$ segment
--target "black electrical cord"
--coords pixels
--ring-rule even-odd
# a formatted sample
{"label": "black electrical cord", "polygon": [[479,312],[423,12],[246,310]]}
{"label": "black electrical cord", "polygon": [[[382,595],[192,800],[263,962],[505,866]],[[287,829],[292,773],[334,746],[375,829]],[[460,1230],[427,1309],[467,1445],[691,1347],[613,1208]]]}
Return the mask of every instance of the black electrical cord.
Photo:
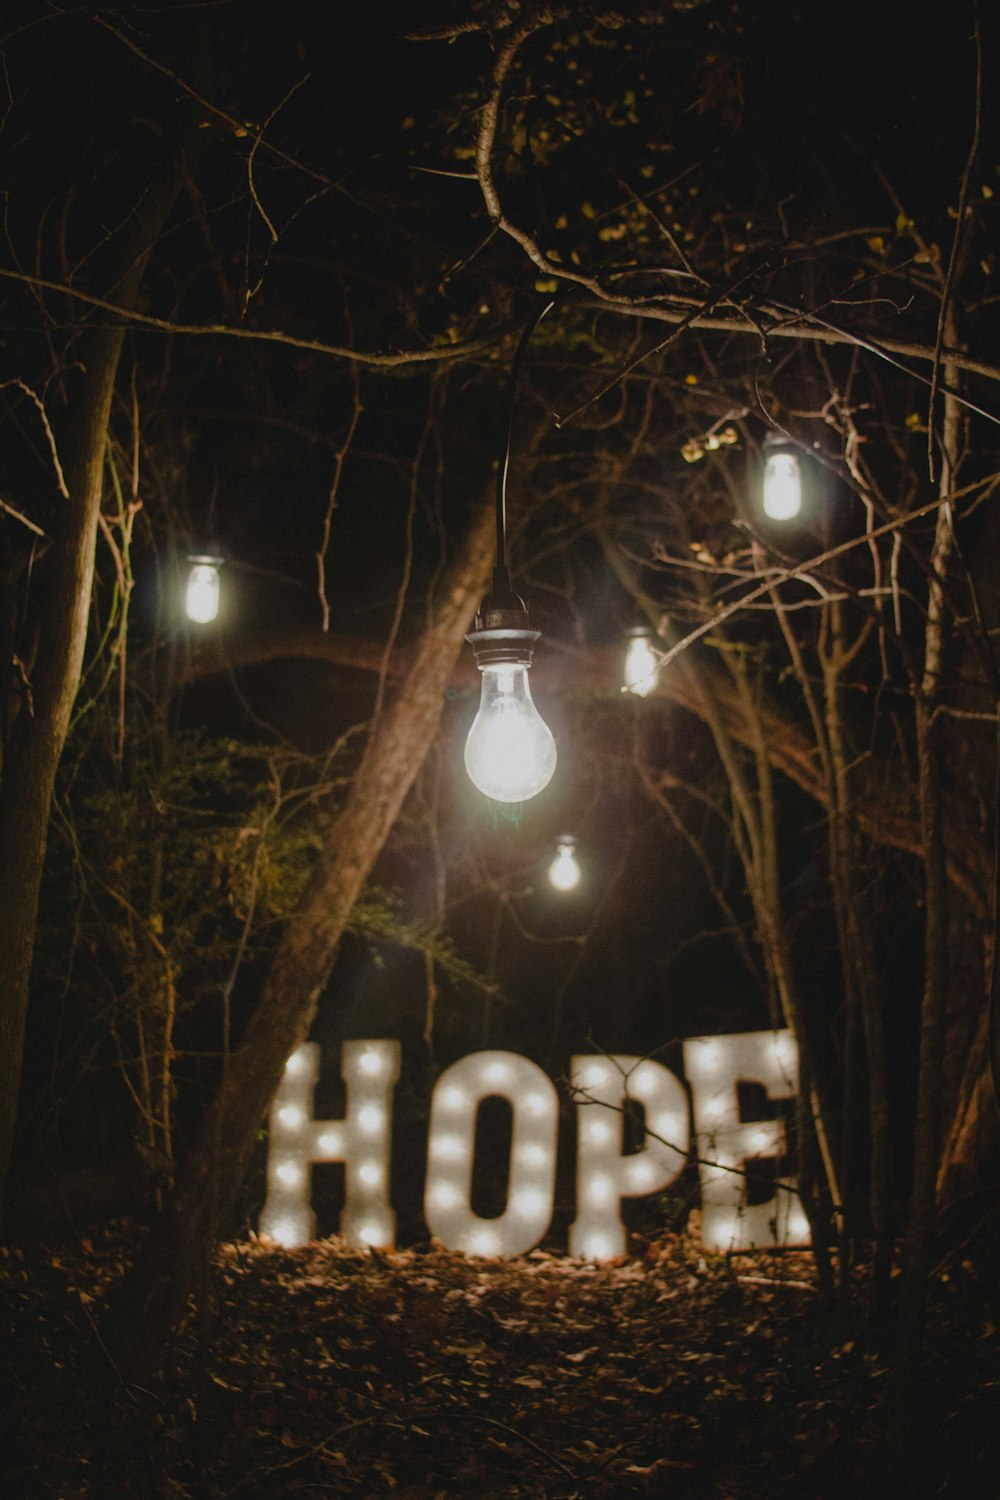
{"label": "black electrical cord", "polygon": [[506,490],[512,440],[512,431],[519,373],[528,344],[537,326],[555,304],[554,296],[541,304],[525,326],[514,354],[507,382],[504,444],[498,465],[496,493],[496,523],[497,539],[493,589],[495,593],[510,593],[511,586],[506,564]]}
{"label": "black electrical cord", "polygon": [[995,754],[994,835],[993,844],[993,927],[988,994],[988,1019],[987,1034],[989,1050],[989,1070],[994,1104],[1000,1117],[1000,1023],[1000,961],[997,956],[1000,945],[1000,703],[998,703]]}

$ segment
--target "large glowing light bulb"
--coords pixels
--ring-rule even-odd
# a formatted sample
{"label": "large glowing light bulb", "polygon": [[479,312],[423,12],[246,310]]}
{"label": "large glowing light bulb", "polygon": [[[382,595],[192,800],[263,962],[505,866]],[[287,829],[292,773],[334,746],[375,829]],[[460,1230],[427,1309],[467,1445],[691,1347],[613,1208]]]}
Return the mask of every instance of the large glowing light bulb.
{"label": "large glowing light bulb", "polygon": [[197,624],[209,624],[218,617],[220,594],[219,559],[208,557],[193,557],[189,559],[191,566],[185,593],[185,611],[188,619]]}
{"label": "large glowing light bulb", "polygon": [[798,455],[786,447],[767,452],[764,466],[762,503],[765,514],[773,520],[784,521],[794,519],[801,511],[802,495],[801,469]]}
{"label": "large glowing light bulb", "polygon": [[534,706],[529,688],[526,663],[502,662],[482,666],[481,704],[466,741],[464,757],[469,776],[478,789],[498,803],[518,803],[537,795],[550,781],[556,766],[556,749],[553,736]]}
{"label": "large glowing light bulb", "polygon": [[652,645],[649,631],[640,626],[629,633],[629,642],[626,652],[624,672],[624,680],[626,689],[635,695],[645,697],[651,692],[655,685],[660,657]]}
{"label": "large glowing light bulb", "polygon": [[568,836],[557,839],[557,855],[549,867],[548,876],[551,884],[556,890],[567,892],[576,888],[580,882],[581,870],[576,856],[574,840]]}

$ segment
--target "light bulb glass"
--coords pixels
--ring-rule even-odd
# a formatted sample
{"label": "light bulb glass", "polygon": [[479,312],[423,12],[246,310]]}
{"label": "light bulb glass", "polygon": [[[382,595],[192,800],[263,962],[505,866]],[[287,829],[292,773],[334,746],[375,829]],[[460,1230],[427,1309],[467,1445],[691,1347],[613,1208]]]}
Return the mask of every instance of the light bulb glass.
{"label": "light bulb glass", "polygon": [[185,608],[188,619],[197,624],[208,624],[216,619],[219,611],[220,585],[218,568],[215,564],[203,561],[197,561],[192,564],[185,595]]}
{"label": "light bulb glass", "polygon": [[582,875],[573,844],[559,842],[557,856],[550,866],[548,874],[550,882],[554,888],[560,891],[570,891],[577,887]]}
{"label": "light bulb glass", "polygon": [[635,695],[645,697],[655,687],[659,658],[647,634],[632,634],[627,648],[625,661],[624,676],[626,688]]}
{"label": "light bulb glass", "polygon": [[787,451],[769,452],[765,462],[763,480],[763,508],[766,515],[772,519],[782,521],[794,519],[801,510],[802,492],[800,463],[797,454]]}
{"label": "light bulb glass", "polygon": [[465,764],[471,780],[483,794],[500,803],[519,803],[537,795],[550,781],[556,766],[556,749],[553,736],[533,705],[525,664],[507,662],[483,667],[480,707],[469,733],[465,748]]}

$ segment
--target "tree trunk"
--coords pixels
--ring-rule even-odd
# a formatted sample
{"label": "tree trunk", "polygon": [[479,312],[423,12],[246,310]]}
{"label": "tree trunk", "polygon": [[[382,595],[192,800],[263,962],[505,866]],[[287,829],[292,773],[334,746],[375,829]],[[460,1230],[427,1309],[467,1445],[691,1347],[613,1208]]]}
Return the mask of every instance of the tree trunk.
{"label": "tree trunk", "polygon": [[424,632],[396,700],[375,724],[341,815],[329,832],[318,866],[294,916],[289,921],[240,1044],[227,1065],[220,1087],[180,1173],[172,1200],[154,1228],[149,1244],[112,1297],[103,1342],[120,1376],[134,1379],[156,1364],[172,1327],[181,1318],[198,1273],[209,1261],[219,1229],[231,1211],[251,1158],[260,1123],[278,1086],[287,1056],[306,1038],[321,995],[329,979],[345,924],[438,730],[448,681],[479,599],[488,586],[494,543],[494,510],[484,502],[476,512],[462,546],[444,579],[433,619]]}
{"label": "tree trunk", "polygon": [[[944,586],[954,545],[950,506],[941,503],[931,555],[932,576],[929,584],[923,674],[916,693],[915,717],[921,826],[924,846],[925,892],[924,988],[921,1007],[919,1069],[914,1142],[913,1185],[901,1295],[898,1362],[898,1419],[900,1433],[905,1443],[914,1421],[922,1350],[926,1289],[935,1229],[943,1095],[943,1070],[948,970],[948,887],[940,790],[941,774],[940,732],[934,713],[939,698],[946,643],[946,604]],[[960,408],[955,396],[945,395],[940,493],[943,502],[953,487],[960,437]],[[953,387],[958,372],[945,360],[945,380]]]}
{"label": "tree trunk", "polygon": [[[78,689],[86,641],[110,412],[125,330],[124,323],[92,329],[79,354],[86,371],[79,396],[65,469],[68,492],[49,556],[46,592],[41,608],[37,664],[31,680],[31,708],[21,708],[5,748],[0,796],[0,866],[4,873],[4,897],[0,905],[0,975],[4,976],[0,1005],[0,1204],[3,1198],[13,1142],[40,885],[55,778]],[[135,306],[149,255],[164,226],[183,180],[183,151],[160,183],[150,189],[135,211],[118,259],[123,272],[114,283],[115,301],[128,310]]]}
{"label": "tree trunk", "polygon": [[[869,1288],[869,1317],[880,1323],[888,1309],[893,1247],[891,1216],[892,1152],[883,1000],[874,950],[872,924],[865,913],[858,866],[856,829],[852,826],[851,759],[846,740],[842,696],[843,675],[853,652],[844,647],[840,604],[834,600],[828,604],[827,647],[821,654],[830,799],[829,846],[834,901],[848,1013],[860,1006],[866,1056],[871,1157],[869,1169],[869,1208],[874,1251]],[[844,1179],[849,1182],[853,1121],[852,1096],[847,1084],[853,1076],[854,1048],[845,1039]],[[849,1192],[845,1185],[845,1218]]]}
{"label": "tree trunk", "polygon": [[957,1100],[944,1142],[938,1171],[937,1192],[939,1204],[945,1209],[961,1197],[982,1188],[984,1163],[1000,1156],[997,1105],[993,1093],[989,1052],[991,1042],[990,1005],[988,1001],[971,1047],[959,1088]]}

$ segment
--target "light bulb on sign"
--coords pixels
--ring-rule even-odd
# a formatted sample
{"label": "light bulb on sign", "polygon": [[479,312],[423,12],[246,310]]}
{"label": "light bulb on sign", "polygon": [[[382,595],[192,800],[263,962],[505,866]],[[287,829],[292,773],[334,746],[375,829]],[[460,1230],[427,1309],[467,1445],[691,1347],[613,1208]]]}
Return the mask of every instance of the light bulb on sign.
{"label": "light bulb on sign", "polygon": [[223,560],[216,556],[192,556],[188,559],[190,567],[185,595],[185,612],[189,621],[203,626],[212,622],[218,617],[220,597],[220,568]]}
{"label": "light bulb on sign", "polygon": [[764,512],[770,519],[780,521],[793,520],[800,514],[802,502],[802,477],[799,456],[789,445],[776,442],[773,438],[765,439],[764,449],[765,455],[762,494],[762,504]]}
{"label": "light bulb on sign", "polygon": [[548,784],[555,770],[556,750],[554,738],[533,704],[527,675],[528,663],[522,661],[482,664],[482,690],[479,710],[468,735],[464,756],[469,777],[481,792],[499,803],[518,803],[534,797]]}
{"label": "light bulb on sign", "polygon": [[655,686],[660,657],[652,644],[651,633],[646,627],[637,627],[629,632],[629,643],[626,651],[624,673],[624,684],[626,689],[635,695],[643,697],[647,696]]}
{"label": "light bulb on sign", "polygon": [[551,884],[556,890],[567,892],[576,888],[581,880],[581,871],[575,850],[575,840],[567,835],[557,839],[557,855],[549,867],[548,876]]}

